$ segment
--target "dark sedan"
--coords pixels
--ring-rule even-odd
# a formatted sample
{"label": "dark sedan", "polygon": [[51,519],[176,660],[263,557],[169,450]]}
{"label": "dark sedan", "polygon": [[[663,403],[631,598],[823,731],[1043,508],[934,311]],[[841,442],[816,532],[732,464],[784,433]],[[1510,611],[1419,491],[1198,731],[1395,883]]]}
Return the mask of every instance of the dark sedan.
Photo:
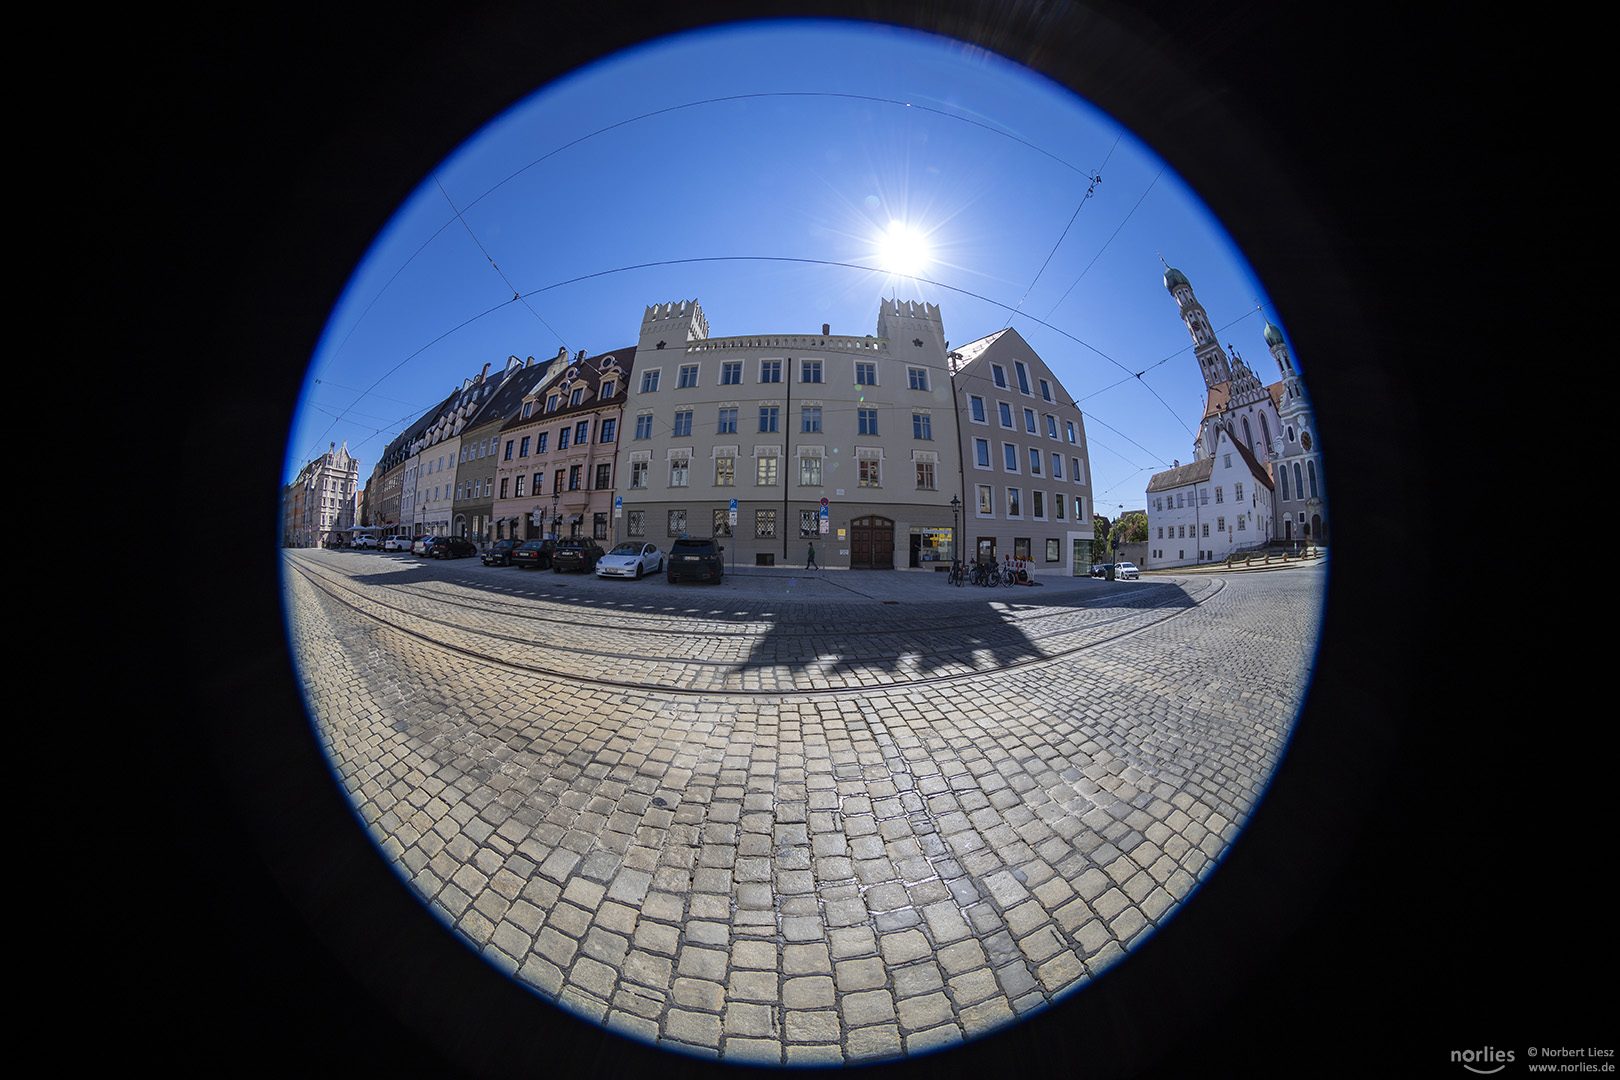
{"label": "dark sedan", "polygon": [[591,539],[569,539],[559,543],[553,556],[552,565],[554,572],[560,573],[566,571],[590,571],[594,569],[597,562],[605,553],[601,546]]}
{"label": "dark sedan", "polygon": [[512,566],[512,552],[519,545],[520,541],[509,539],[496,540],[488,550],[481,553],[481,562],[487,566]]}
{"label": "dark sedan", "polygon": [[436,536],[429,539],[423,554],[430,558],[459,558],[477,554],[476,545],[466,538],[450,536]]}
{"label": "dark sedan", "polygon": [[512,565],[532,569],[545,569],[551,567],[555,541],[535,539],[523,542],[511,550],[510,557]]}

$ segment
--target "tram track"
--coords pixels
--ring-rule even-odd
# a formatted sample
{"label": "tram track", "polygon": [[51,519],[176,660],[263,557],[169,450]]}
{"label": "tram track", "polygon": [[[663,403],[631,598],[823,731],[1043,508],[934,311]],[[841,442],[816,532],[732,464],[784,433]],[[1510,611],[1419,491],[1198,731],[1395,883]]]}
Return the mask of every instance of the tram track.
{"label": "tram track", "polygon": [[[1160,625],[1199,608],[1226,588],[1224,578],[1203,579],[1192,596],[1177,589],[1139,593],[1141,600],[1120,611],[1118,596],[1104,615],[1093,605],[1073,605],[966,620],[929,620],[925,631],[916,626],[802,627],[753,616],[716,635],[688,624],[681,632],[647,625],[608,625],[505,606],[496,614],[558,629],[543,639],[410,610],[405,601],[375,595],[379,587],[359,588],[340,575],[316,572],[308,563],[292,563],[298,578],[332,602],[371,622],[448,652],[509,670],[608,689],[699,696],[803,697],[865,691],[895,692],[1061,663],[1083,652]],[[491,614],[488,605],[428,595],[418,589],[385,588],[381,591],[456,610]],[[689,655],[648,656],[645,650],[628,650],[624,641],[679,640]],[[593,641],[596,647],[581,649],[581,641]]]}

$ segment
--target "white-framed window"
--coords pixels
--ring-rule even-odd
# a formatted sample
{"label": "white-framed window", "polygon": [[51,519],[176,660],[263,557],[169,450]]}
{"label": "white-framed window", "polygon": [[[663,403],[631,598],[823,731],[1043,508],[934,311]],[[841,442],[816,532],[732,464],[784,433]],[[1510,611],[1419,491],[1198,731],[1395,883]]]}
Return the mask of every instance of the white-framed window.
{"label": "white-framed window", "polygon": [[1046,516],[1045,507],[1045,493],[1040,490],[1033,490],[1031,496],[1031,504],[1032,518],[1040,520],[1044,520]]}
{"label": "white-framed window", "polygon": [[721,408],[718,413],[717,434],[733,434],[737,432],[738,408]]}
{"label": "white-framed window", "polygon": [[856,384],[864,387],[877,385],[876,372],[876,365],[869,362],[858,362],[855,364]]}
{"label": "white-framed window", "polygon": [[861,458],[858,463],[858,486],[864,488],[876,488],[881,486],[880,460],[873,458]]}
{"label": "white-framed window", "polygon": [[779,428],[779,406],[762,406],[760,409],[759,432],[777,432]]}
{"label": "white-framed window", "polygon": [[584,387],[577,387],[571,392],[570,399],[570,406],[576,406],[582,404],[584,392]]}
{"label": "white-framed window", "polygon": [[644,371],[640,391],[640,393],[647,393],[656,392],[658,388],[660,375],[660,369],[651,369]]}
{"label": "white-framed window", "polygon": [[726,487],[735,486],[735,457],[727,455],[716,457],[715,462],[715,485]]}
{"label": "white-framed window", "polygon": [[730,361],[722,364],[721,379],[721,385],[738,385],[742,383],[743,371],[743,365],[741,361]]}
{"label": "white-framed window", "polygon": [[1012,413],[1010,404],[1006,402],[998,402],[998,409],[1000,426],[1007,429],[1013,429],[1014,425]]}
{"label": "white-framed window", "polygon": [[1056,420],[1054,416],[1049,414],[1045,415],[1047,434],[1048,438],[1056,440],[1058,435]]}
{"label": "white-framed window", "polygon": [[761,360],[761,372],[759,382],[764,383],[779,383],[781,379],[781,360]]}
{"label": "white-framed window", "polygon": [[876,409],[858,409],[858,434],[865,436],[874,436],[878,434],[878,413]]}
{"label": "white-framed window", "polygon": [[936,490],[934,467],[933,462],[917,461],[916,466],[916,485],[918,490],[927,491]]}
{"label": "white-framed window", "polygon": [[975,396],[970,396],[970,418],[971,422],[980,423],[987,423],[987,417],[985,409],[984,401],[981,397]]}
{"label": "white-framed window", "polygon": [[653,419],[652,414],[638,416],[636,419],[636,426],[634,439],[638,440],[651,439]]}
{"label": "white-framed window", "polygon": [[1015,473],[1019,471],[1018,464],[1017,448],[1015,444],[1007,443],[1003,443],[1004,471]]}
{"label": "white-framed window", "polygon": [[691,436],[693,411],[687,410],[674,413],[673,437],[682,438],[687,438]]}
{"label": "white-framed window", "polygon": [[1036,416],[1033,410],[1026,408],[1023,411],[1026,432],[1030,434],[1038,434]]}
{"label": "white-framed window", "polygon": [[1068,442],[1071,444],[1077,444],[1077,435],[1075,425],[1073,421],[1065,421]]}
{"label": "white-framed window", "polygon": [[774,456],[759,456],[756,463],[756,485],[761,486],[773,486],[777,485],[778,469],[778,458]]}
{"label": "white-framed window", "polygon": [[988,516],[993,515],[993,489],[991,485],[982,484],[977,486],[977,513],[982,516]]}
{"label": "white-framed window", "polygon": [[817,433],[821,432],[822,411],[820,406],[803,406],[801,412],[801,433]]}
{"label": "white-framed window", "polygon": [[993,382],[996,387],[1004,389],[1007,388],[1007,383],[1004,369],[999,365],[991,365]]}
{"label": "white-framed window", "polygon": [[678,388],[689,388],[698,386],[699,374],[699,365],[692,364],[690,365],[681,365],[678,370]]}
{"label": "white-framed window", "polygon": [[822,383],[822,360],[817,360],[806,359],[801,361],[801,383]]}
{"label": "white-framed window", "polygon": [[1041,393],[1041,397],[1045,400],[1049,402],[1053,400],[1049,382],[1044,379],[1040,379],[1039,382]]}
{"label": "white-framed window", "polygon": [[914,429],[914,438],[921,440],[931,440],[931,418],[929,413],[914,413],[912,417]]}
{"label": "white-framed window", "polygon": [[643,490],[648,488],[649,463],[644,461],[631,462],[631,474],[630,485],[631,489]]}
{"label": "white-framed window", "polygon": [[1007,487],[1007,517],[1022,517],[1021,496],[1021,489],[1014,487]]}
{"label": "white-framed window", "polygon": [[908,380],[910,389],[926,391],[929,389],[927,368],[921,368],[913,367],[908,369]]}
{"label": "white-framed window", "polygon": [[670,460],[670,476],[669,487],[689,487],[689,471],[690,461],[684,457]]}
{"label": "white-framed window", "polygon": [[990,445],[987,439],[974,439],[976,468],[990,468]]}
{"label": "white-framed window", "polygon": [[800,457],[800,484],[806,486],[820,486],[822,482],[822,457]]}
{"label": "white-framed window", "polygon": [[1052,460],[1052,468],[1053,478],[1059,480],[1063,479],[1062,455],[1054,452],[1051,456]]}

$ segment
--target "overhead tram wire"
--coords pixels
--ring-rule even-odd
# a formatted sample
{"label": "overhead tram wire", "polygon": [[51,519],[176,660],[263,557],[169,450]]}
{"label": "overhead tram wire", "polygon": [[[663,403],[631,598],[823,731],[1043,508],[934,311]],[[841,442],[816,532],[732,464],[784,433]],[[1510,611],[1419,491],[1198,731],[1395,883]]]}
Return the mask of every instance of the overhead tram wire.
{"label": "overhead tram wire", "polygon": [[1049,319],[1059,306],[1100,257],[1140,206],[1162,175],[1165,167],[1161,166],[1159,171],[1125,217],[1081,273],[1048,312]]}
{"label": "overhead tram wire", "polygon": [[[1035,276],[1018,302],[1017,309],[1021,310],[1023,304],[1053,258],[1084,206],[1094,195],[1097,185],[1102,182],[1101,172],[1106,165],[1124,132],[1122,127],[1103,162],[1090,176],[1088,189],[1082,197],[1074,212]],[[1003,329],[1010,326],[1015,312],[1009,314]]]}

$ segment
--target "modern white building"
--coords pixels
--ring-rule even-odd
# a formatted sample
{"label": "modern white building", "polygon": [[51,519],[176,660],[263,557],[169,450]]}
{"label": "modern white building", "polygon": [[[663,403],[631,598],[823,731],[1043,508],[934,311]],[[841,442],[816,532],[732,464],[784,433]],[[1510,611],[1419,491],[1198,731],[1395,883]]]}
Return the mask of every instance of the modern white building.
{"label": "modern white building", "polygon": [[1148,536],[1146,566],[1157,568],[1219,562],[1231,555],[1262,546],[1274,537],[1272,482],[1267,469],[1241,444],[1233,441],[1224,427],[1215,429],[1212,455],[1152,476],[1147,491]]}
{"label": "modern white building", "polygon": [[825,324],[820,332],[710,337],[707,317],[694,300],[656,305],[645,309],[623,421],[617,472],[624,517],[618,537],[647,540],[666,548],[678,535],[721,536],[728,565],[806,565],[812,544],[821,568],[926,569],[949,566],[956,422],[940,312],[936,305],[882,300],[875,335],[837,335]]}
{"label": "modern white building", "polygon": [[1083,415],[1068,391],[1015,329],[1007,328],[951,351],[949,358],[955,401],[960,487],[963,499],[962,548],[967,559],[1000,563],[1015,559],[1036,575],[1089,575],[1094,541],[1093,502]]}

